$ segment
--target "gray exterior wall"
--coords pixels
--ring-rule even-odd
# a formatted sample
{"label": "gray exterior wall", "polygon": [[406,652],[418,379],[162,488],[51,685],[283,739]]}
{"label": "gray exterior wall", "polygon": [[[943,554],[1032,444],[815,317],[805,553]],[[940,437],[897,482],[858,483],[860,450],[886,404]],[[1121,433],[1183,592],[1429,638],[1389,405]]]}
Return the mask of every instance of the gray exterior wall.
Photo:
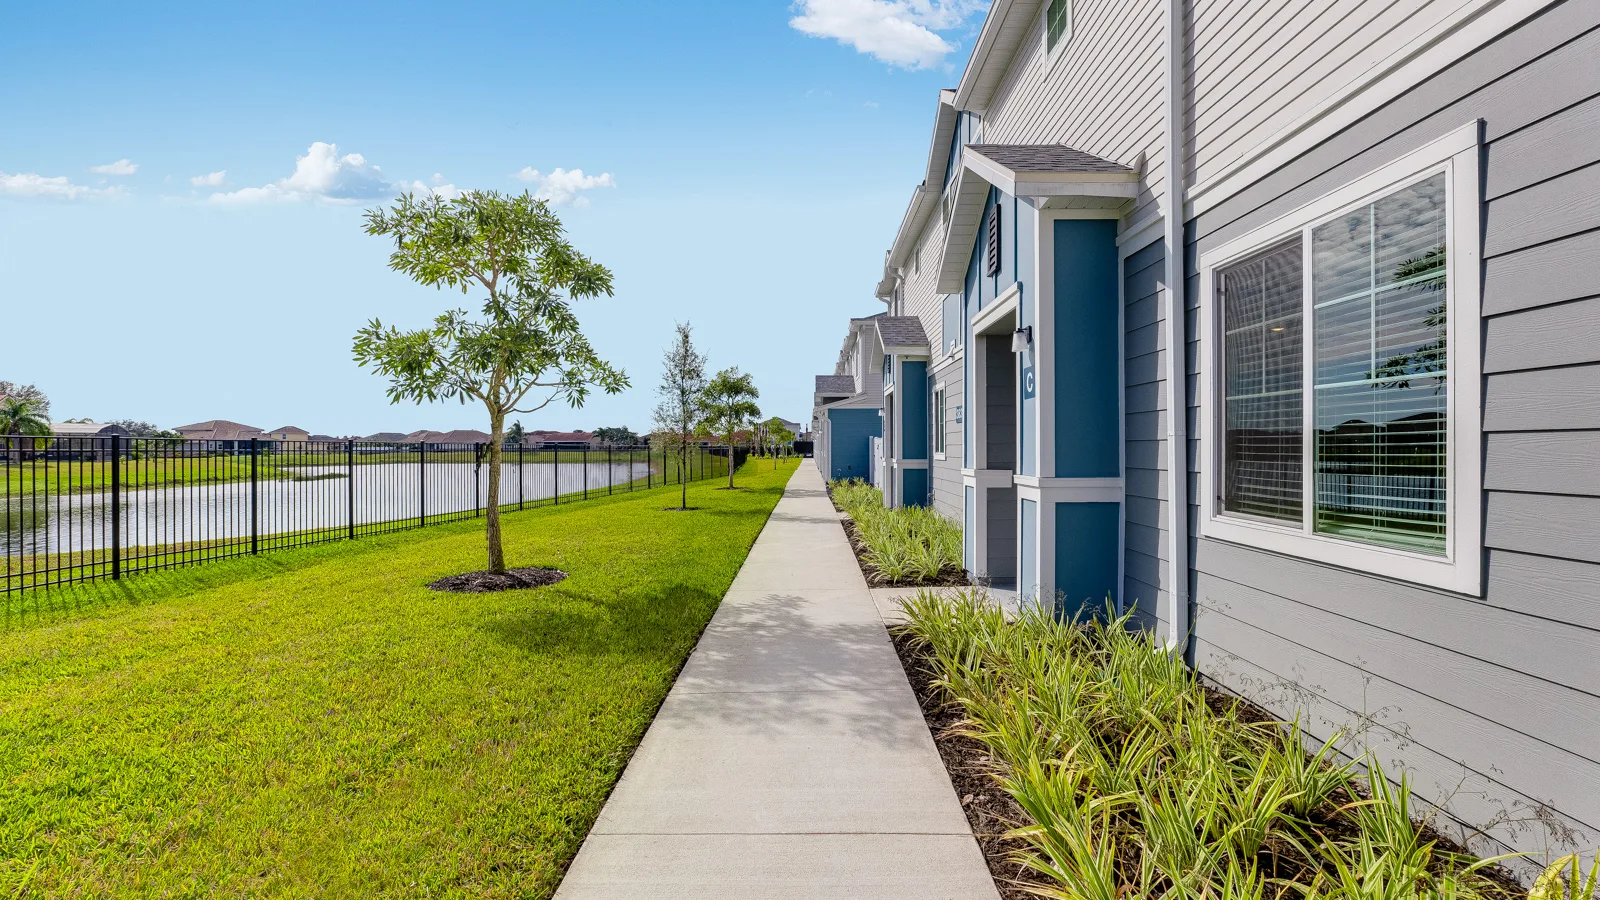
{"label": "gray exterior wall", "polygon": [[1162,323],[1164,245],[1158,241],[1128,255],[1123,263],[1125,525],[1123,602],[1138,624],[1164,635],[1168,624],[1159,615],[1170,591],[1165,567],[1167,532],[1164,524],[1170,497],[1163,465],[1166,449],[1165,336]]}
{"label": "gray exterior wall", "polygon": [[[1194,374],[1201,351],[1196,335],[1197,255],[1479,117],[1486,121],[1484,270],[1485,584],[1482,597],[1467,597],[1211,540],[1191,540],[1192,652],[1200,672],[1286,716],[1303,709],[1309,729],[1320,736],[1351,728],[1351,746],[1370,748],[1391,772],[1408,771],[1416,792],[1487,835],[1471,842],[1477,852],[1592,850],[1600,837],[1600,505],[1600,207],[1600,0],[1567,0],[1493,41],[1291,163],[1188,223],[1189,434],[1198,435]],[[1138,434],[1129,427],[1130,468]]]}
{"label": "gray exterior wall", "polygon": [[933,458],[930,462],[933,503],[936,510],[957,523],[963,522],[963,491],[961,473],[963,454],[963,429],[956,419],[957,407],[963,404],[964,360],[957,360],[938,369],[930,376],[933,384],[944,383],[946,390],[945,409],[946,451],[944,460]]}

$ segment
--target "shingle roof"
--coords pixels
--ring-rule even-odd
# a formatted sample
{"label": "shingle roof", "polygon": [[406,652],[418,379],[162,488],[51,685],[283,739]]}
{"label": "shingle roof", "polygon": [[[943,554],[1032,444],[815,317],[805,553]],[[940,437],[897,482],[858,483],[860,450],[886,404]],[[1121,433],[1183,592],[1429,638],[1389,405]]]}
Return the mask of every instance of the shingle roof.
{"label": "shingle roof", "polygon": [[818,375],[815,381],[815,392],[832,394],[837,393],[842,393],[847,395],[855,393],[854,377],[847,375]]}
{"label": "shingle roof", "polygon": [[886,316],[877,320],[877,327],[883,347],[911,347],[927,349],[929,343],[919,318],[912,316]]}
{"label": "shingle roof", "polygon": [[394,432],[379,432],[360,439],[369,442],[400,442],[407,438],[405,434]]}
{"label": "shingle roof", "polygon": [[178,427],[175,431],[187,438],[201,440],[239,440],[262,436],[263,432],[258,428],[227,420],[210,420]]}
{"label": "shingle roof", "polygon": [[1092,174],[1134,174],[1133,168],[1059,144],[1038,145],[974,144],[967,148],[1009,169],[1026,172],[1078,173]]}

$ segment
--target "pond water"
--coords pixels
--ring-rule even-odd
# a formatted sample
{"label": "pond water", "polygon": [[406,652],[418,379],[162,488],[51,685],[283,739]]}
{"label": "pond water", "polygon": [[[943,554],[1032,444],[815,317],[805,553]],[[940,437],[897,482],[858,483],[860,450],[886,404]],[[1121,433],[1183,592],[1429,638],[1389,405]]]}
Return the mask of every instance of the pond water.
{"label": "pond water", "polygon": [[[346,466],[309,466],[290,469],[300,480],[267,480],[257,483],[258,535],[268,535],[348,527],[352,508],[356,525],[408,521],[476,510],[487,500],[488,470],[470,463],[391,464],[375,463],[354,466],[353,482]],[[124,491],[121,495],[121,545],[131,547],[248,538],[251,532],[251,484],[244,482]],[[47,498],[7,497],[0,504],[0,546],[8,556],[97,550],[111,546],[110,493],[54,495]],[[500,493],[502,507],[541,500],[589,491],[625,490],[631,480],[643,481],[651,470],[650,462],[572,463],[503,464]]]}

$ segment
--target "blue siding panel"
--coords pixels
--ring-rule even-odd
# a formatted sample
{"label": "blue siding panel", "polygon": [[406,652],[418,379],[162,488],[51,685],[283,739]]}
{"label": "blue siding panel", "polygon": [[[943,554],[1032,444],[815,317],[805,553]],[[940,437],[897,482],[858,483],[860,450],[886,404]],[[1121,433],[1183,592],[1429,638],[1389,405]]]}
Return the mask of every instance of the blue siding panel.
{"label": "blue siding panel", "polygon": [[931,395],[927,374],[927,363],[923,361],[905,361],[901,367],[902,382],[895,388],[902,421],[902,459],[929,459],[929,407]]}
{"label": "blue siding panel", "polygon": [[1038,501],[1024,498],[1021,502],[1021,509],[1018,586],[1025,593],[1029,593],[1037,588],[1036,580],[1038,552]]}
{"label": "blue siding panel", "polygon": [[902,473],[902,485],[904,506],[926,506],[930,504],[929,471],[925,469],[904,469]]}
{"label": "blue siding panel", "polygon": [[1054,390],[1056,409],[1056,476],[1061,477],[1114,477],[1120,475],[1119,421],[1120,408],[1118,310],[1118,261],[1114,220],[1057,220],[1054,224],[1055,315],[1054,336],[1056,368]]}
{"label": "blue siding panel", "polygon": [[878,410],[866,409],[829,410],[827,414],[832,425],[831,434],[832,445],[829,451],[830,469],[829,477],[834,480],[853,478],[870,480],[872,473],[870,450],[870,438],[881,436],[881,418]]}
{"label": "blue siding panel", "polygon": [[1112,502],[1056,503],[1056,586],[1061,595],[1061,614],[1066,617],[1097,614],[1104,609],[1108,597],[1115,597],[1119,570],[1118,559],[1120,516],[1119,504]]}

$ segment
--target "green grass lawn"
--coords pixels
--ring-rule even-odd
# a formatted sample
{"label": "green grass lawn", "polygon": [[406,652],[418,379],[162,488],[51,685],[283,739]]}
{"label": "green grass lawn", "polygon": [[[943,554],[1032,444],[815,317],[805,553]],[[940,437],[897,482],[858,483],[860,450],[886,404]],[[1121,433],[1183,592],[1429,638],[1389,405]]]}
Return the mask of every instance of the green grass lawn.
{"label": "green grass lawn", "polygon": [[438,594],[425,582],[483,566],[481,521],[10,599],[0,634],[0,892],[5,896],[265,896],[548,897],[772,509],[796,462],[745,466],[736,491],[717,490],[717,481],[690,485],[691,512],[665,512],[678,495],[668,488],[505,516],[508,562],[559,567],[572,576],[553,587],[488,595]]}

